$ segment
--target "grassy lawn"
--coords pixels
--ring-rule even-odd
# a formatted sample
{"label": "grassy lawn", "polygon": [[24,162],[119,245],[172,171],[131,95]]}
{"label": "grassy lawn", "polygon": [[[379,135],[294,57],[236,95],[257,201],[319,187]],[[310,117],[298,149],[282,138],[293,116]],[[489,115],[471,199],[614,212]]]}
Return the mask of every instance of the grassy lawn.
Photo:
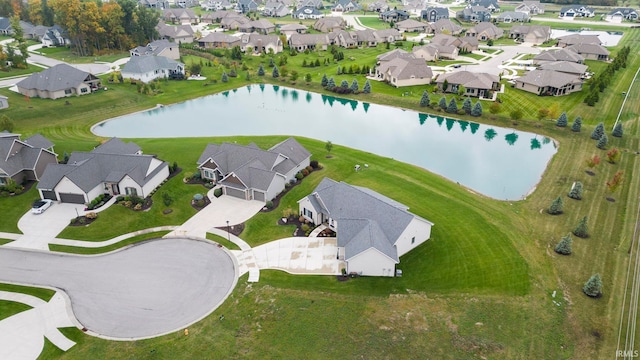
{"label": "grassy lawn", "polygon": [[0,300],[0,308],[3,310],[0,313],[0,322],[4,319],[12,316],[21,312],[31,309],[30,306],[22,303],[4,300]]}
{"label": "grassy lawn", "polygon": [[357,17],[358,20],[363,26],[374,29],[386,29],[390,28],[389,23],[380,20],[379,18],[375,17]]}
{"label": "grassy lawn", "polygon": [[38,52],[46,56],[70,63],[82,63],[105,62],[109,62],[109,63],[122,58],[129,57],[129,53],[125,51],[114,51],[113,53],[97,56],[83,56],[85,57],[77,56],[70,48],[64,47],[50,47],[38,49]]}
{"label": "grassy lawn", "polygon": [[5,72],[5,70],[0,71],[0,79],[8,78],[13,77],[31,74],[31,73],[36,72],[43,70],[42,68],[37,66],[31,65],[27,65],[27,69],[20,69],[8,68]]}
{"label": "grassy lawn", "polygon": [[21,232],[17,226],[18,221],[31,207],[33,201],[39,198],[38,191],[34,185],[30,190],[19,195],[0,198],[0,213],[2,213],[3,221],[0,222],[0,231],[21,234]]}
{"label": "grassy lawn", "polygon": [[[0,291],[5,291],[19,293],[27,294],[41,299],[48,302],[52,298],[56,291],[48,289],[32,287],[10,284],[0,283]],[[0,317],[2,317],[4,312],[0,312]],[[0,309],[4,309],[1,306]]]}
{"label": "grassy lawn", "polygon": [[[589,137],[594,125],[603,120],[609,133],[635,70],[640,66],[640,57],[630,57],[626,69],[618,71],[594,108],[583,105],[584,92],[558,98],[540,97],[519,90],[501,94],[502,113],[474,119],[494,126],[515,127],[553,138],[560,146],[535,191],[523,201],[503,202],[482,197],[427,171],[383,157],[334,144],[331,159],[325,158],[324,141],[298,138],[324,167],[287,193],[275,211],[259,214],[247,222],[241,237],[254,246],[291,234],[291,228],[275,225],[285,208],[297,209],[296,201],[309,193],[325,176],[373,189],[409,206],[412,212],[435,222],[431,240],[401,258],[402,278],[360,278],[342,282],[328,276],[294,276],[278,271],[262,271],[260,283],[250,285],[245,274],[227,301],[210,316],[190,327],[189,337],[179,332],[154,339],[132,342],[113,342],[87,336],[75,328],[62,331],[79,344],[64,353],[47,343],[41,358],[205,358],[212,355],[222,358],[285,358],[298,353],[311,354],[310,358],[415,358],[428,353],[434,358],[603,358],[614,353],[630,241],[635,227],[635,212],[640,191],[638,158],[640,102],[630,101],[622,113],[625,134],[622,139],[610,137],[609,147],[619,147],[623,153],[620,163],[598,165],[593,176],[586,175],[584,161],[595,154],[606,157]],[[33,98],[29,103],[3,89],[13,106],[4,112],[16,122],[16,130],[24,135],[40,132],[54,140],[57,152],[91,149],[100,140],[88,132],[91,123],[163,103],[171,103],[247,84],[242,72],[228,83],[161,82],[163,93],[149,97],[137,94],[134,86],[116,83],[106,92],[70,99],[71,104]],[[154,197],[154,205],[149,212],[136,213],[117,205],[100,214],[100,218],[88,227],[64,229],[61,237],[101,241],[127,232],[159,225],[178,225],[196,212],[187,204],[195,192],[204,192],[204,188],[185,185],[178,176],[168,181]],[[169,139],[132,139],[148,152],[193,172],[198,155],[208,142],[235,141],[243,145],[253,141],[263,149],[282,140],[284,136]],[[302,60],[324,59],[327,53],[289,55],[285,68],[313,75],[311,85],[298,81],[295,87],[323,93],[317,82],[324,73],[337,79],[365,81],[363,75],[336,75],[337,66],[372,64],[383,48],[344,50],[346,60],[317,68],[301,68]],[[424,86],[397,89],[372,81],[373,94],[354,97],[370,102],[416,109]],[[555,107],[568,113],[571,122],[578,114],[584,118],[582,133],[556,127],[554,121],[535,121],[538,108]],[[589,217],[590,238],[574,238],[573,255],[566,257],[555,254],[552,249],[562,236],[570,232],[584,215]],[[1,227],[14,230],[19,215],[11,215],[14,207],[28,209],[31,198],[25,195],[0,199],[0,210],[10,217]],[[598,300],[589,299],[580,292],[583,284],[595,271],[603,274],[604,296]],[[617,193],[609,194],[604,184],[619,170],[624,170],[626,182]],[[584,200],[577,201],[564,197],[574,180],[584,182]],[[557,195],[565,198],[564,214],[554,217],[544,212]],[[638,53],[640,31],[629,28],[622,41]],[[159,196],[165,190],[173,196],[172,214],[163,215],[164,206]],[[253,74],[259,63],[268,63],[266,58],[254,57],[242,60]],[[515,109],[522,109],[525,117],[515,124],[506,114]],[[221,65],[206,69],[210,78],[229,70]],[[352,172],[353,163],[371,163],[367,172]],[[275,80],[267,76],[256,80],[291,85],[291,80]],[[640,97],[640,85],[632,89],[632,100]],[[593,64],[593,69],[602,69],[603,64]],[[224,239],[210,237],[226,246]],[[558,292],[553,304],[551,293]]]}
{"label": "grassy lawn", "polygon": [[61,245],[53,244],[49,244],[50,251],[63,252],[68,253],[89,255],[106,253],[112,251],[122,248],[126,246],[147,240],[160,238],[169,232],[156,232],[135,236],[112,245],[95,248],[80,247]]}
{"label": "grassy lawn", "polygon": [[207,240],[208,239],[214,241],[230,250],[241,250],[239,246],[225,238],[214,234],[208,233],[206,235]]}

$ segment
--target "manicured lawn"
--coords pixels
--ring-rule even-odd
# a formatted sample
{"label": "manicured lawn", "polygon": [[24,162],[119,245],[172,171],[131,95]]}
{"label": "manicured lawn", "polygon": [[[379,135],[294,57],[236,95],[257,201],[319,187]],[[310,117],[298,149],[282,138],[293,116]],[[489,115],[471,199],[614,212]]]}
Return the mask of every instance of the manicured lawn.
{"label": "manicured lawn", "polygon": [[207,239],[212,240],[225,247],[230,250],[241,250],[236,244],[223,237],[209,233],[206,234]]}
{"label": "manicured lawn", "polygon": [[42,71],[43,69],[39,67],[32,65],[27,65],[27,69],[20,69],[10,68],[5,71],[0,71],[0,79],[13,77],[31,74],[31,73],[36,72]]}
{"label": "manicured lawn", "polygon": [[35,185],[28,191],[18,195],[0,198],[0,213],[2,213],[2,221],[0,221],[0,231],[21,234],[21,233],[17,226],[18,221],[31,207],[33,201],[39,198]]}
{"label": "manicured lawn", "polygon": [[0,300],[0,308],[3,310],[0,313],[0,322],[4,319],[12,316],[21,312],[31,309],[30,306],[22,303],[4,300]]}
{"label": "manicured lawn", "polygon": [[[28,294],[41,299],[48,302],[52,298],[55,293],[55,291],[49,289],[32,287],[10,284],[0,283],[0,291],[6,291],[11,292]],[[2,311],[0,313],[0,317],[4,316]]]}
{"label": "manicured lawn", "polygon": [[359,17],[357,18],[363,26],[374,29],[386,29],[390,28],[389,23],[380,20],[379,18],[375,17]]}
{"label": "manicured lawn", "polygon": [[50,251],[63,252],[67,253],[91,255],[94,254],[100,254],[116,250],[124,247],[133,244],[147,240],[160,238],[169,232],[154,232],[133,237],[122,241],[115,244],[97,248],[78,247],[53,244],[49,244]]}
{"label": "manicured lawn", "polygon": [[97,61],[102,62],[109,62],[109,63],[122,58],[129,57],[129,53],[125,51],[115,51],[112,53],[96,56],[77,56],[70,48],[64,47],[50,47],[38,49],[38,52],[46,56],[63,61],[71,63],[92,63]]}

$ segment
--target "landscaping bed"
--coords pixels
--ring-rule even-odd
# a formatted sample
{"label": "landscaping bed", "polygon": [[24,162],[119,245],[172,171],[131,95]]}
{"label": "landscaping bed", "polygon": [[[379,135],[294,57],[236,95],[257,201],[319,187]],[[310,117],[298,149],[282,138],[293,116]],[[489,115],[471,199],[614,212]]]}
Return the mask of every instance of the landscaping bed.
{"label": "landscaping bed", "polygon": [[315,161],[311,161],[315,166],[310,165],[297,174],[303,175],[300,178],[296,176],[296,182],[290,182],[285,185],[285,189],[269,202],[268,201],[266,206],[261,209],[262,212],[269,212],[277,208],[278,208],[281,199],[292,189],[296,186],[302,183],[302,179],[312,173],[312,172],[322,170],[322,167]]}
{"label": "landscaping bed", "polygon": [[89,225],[95,221],[98,217],[98,213],[91,212],[83,216],[79,216],[71,220],[69,226],[85,226]]}
{"label": "landscaping bed", "polygon": [[149,197],[145,198],[141,198],[136,196],[118,196],[116,203],[124,206],[125,207],[135,211],[146,211],[150,209],[153,204],[153,200]]}
{"label": "landscaping bed", "polygon": [[243,223],[239,223],[241,224],[231,225],[228,228],[227,226],[217,227],[217,229],[218,229],[229,232],[235,236],[239,236],[243,231],[245,228],[245,224]]}

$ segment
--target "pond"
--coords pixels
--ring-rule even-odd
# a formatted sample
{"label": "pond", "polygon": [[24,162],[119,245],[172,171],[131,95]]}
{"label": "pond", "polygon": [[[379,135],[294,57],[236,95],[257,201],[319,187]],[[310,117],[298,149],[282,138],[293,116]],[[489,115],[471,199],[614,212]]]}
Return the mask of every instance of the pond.
{"label": "pond", "polygon": [[[370,152],[419,166],[490,197],[502,200],[517,200],[523,198],[534,189],[556,149],[555,143],[548,138],[535,134],[432,115],[385,106],[350,100],[273,85],[251,85],[238,89],[108,120],[97,125],[92,129],[95,134],[107,137],[158,138],[249,135],[287,135],[309,137]],[[322,160],[325,154],[315,154],[315,158]]]}
{"label": "pond", "polygon": [[601,42],[603,46],[608,47],[617,46],[623,35],[622,32],[611,31],[607,31],[577,30],[562,30],[552,29],[551,32],[550,37],[554,39],[562,36],[574,34],[589,35],[597,35]]}

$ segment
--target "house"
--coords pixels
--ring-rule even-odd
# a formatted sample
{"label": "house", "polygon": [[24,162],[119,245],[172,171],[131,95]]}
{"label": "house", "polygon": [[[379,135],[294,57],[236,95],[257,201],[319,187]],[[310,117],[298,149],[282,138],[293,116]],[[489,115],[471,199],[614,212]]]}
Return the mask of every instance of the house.
{"label": "house", "polygon": [[421,15],[420,16],[422,20],[432,23],[442,19],[449,19],[449,12],[448,8],[430,6],[425,9],[421,11]]}
{"label": "house", "polygon": [[563,61],[556,61],[554,62],[546,62],[541,64],[537,69],[544,70],[550,70],[579,76],[584,78],[588,68],[588,66],[583,64],[573,62]]}
{"label": "house", "polygon": [[430,25],[416,20],[408,19],[403,21],[397,22],[395,25],[396,29],[401,32],[426,32]]}
{"label": "house", "polygon": [[430,40],[430,44],[441,46],[454,46],[459,49],[467,52],[471,52],[477,50],[479,44],[477,38],[473,37],[455,37],[450,35],[444,34],[437,34]]}
{"label": "house", "polygon": [[9,98],[3,95],[0,95],[0,109],[4,109],[9,107],[8,99]]}
{"label": "house", "polygon": [[314,224],[323,224],[336,231],[338,250],[337,258],[346,262],[346,272],[367,276],[386,276],[391,277],[395,275],[395,267],[399,262],[400,257],[429,239],[433,223],[409,212],[408,207],[370,189],[324,178],[311,194],[298,201],[300,215]]}
{"label": "house", "polygon": [[290,15],[291,11],[287,5],[281,1],[277,0],[269,0],[265,5],[262,11],[262,16],[277,17],[282,17]]}
{"label": "house", "polygon": [[[20,21],[20,27],[22,28],[25,39],[28,39],[41,42],[43,37],[48,31],[50,28],[42,25],[38,25],[34,26],[33,24],[23,21]],[[12,29],[10,29],[10,34],[13,34]]]}
{"label": "house", "polygon": [[601,45],[584,43],[578,43],[565,48],[576,53],[582,56],[587,60],[592,60],[605,61],[609,60],[610,52],[605,48]]}
{"label": "house", "polygon": [[416,57],[412,55],[412,54],[402,49],[394,49],[394,50],[381,54],[376,57],[376,64],[379,65],[382,63],[390,61],[394,59],[399,58],[412,59]]}
{"label": "house", "polygon": [[409,19],[410,16],[409,13],[403,10],[392,9],[384,12],[379,13],[379,19],[385,22],[390,23],[392,22],[397,23],[397,22]]}
{"label": "house", "polygon": [[373,33],[378,43],[392,43],[403,40],[402,34],[396,29],[383,29],[379,30],[374,30]]}
{"label": "house", "polygon": [[271,200],[284,190],[285,184],[295,179],[296,174],[309,166],[311,154],[293,138],[289,138],[267,150],[263,150],[253,143],[246,146],[239,145],[234,143],[208,144],[198,159],[198,168],[203,179],[209,180],[222,187],[223,194],[247,200],[256,200],[265,202]]}
{"label": "house", "polygon": [[279,31],[283,34],[289,39],[291,35],[296,34],[304,34],[307,32],[308,28],[307,26],[299,24],[292,23],[290,24],[286,24],[281,26]]}
{"label": "house", "polygon": [[193,28],[189,25],[168,25],[162,22],[159,22],[156,28],[161,39],[164,39],[179,43],[189,43],[193,42],[194,38],[194,33]]}
{"label": "house", "polygon": [[391,60],[381,62],[376,68],[376,75],[377,79],[387,82],[393,86],[397,87],[417,85],[426,85],[430,83],[433,77],[432,69],[427,65],[423,59],[417,58],[411,54],[411,57],[397,57]]}
{"label": "house", "polygon": [[40,39],[43,47],[49,47],[66,46],[71,44],[71,40],[70,40],[66,31],[57,25],[53,25],[53,26],[47,29]]}
{"label": "house", "polygon": [[578,63],[584,63],[585,58],[573,51],[566,49],[559,49],[553,50],[544,51],[534,57],[533,62],[535,64],[540,64],[546,62],[566,61]]}
{"label": "house", "polygon": [[455,60],[459,53],[458,47],[451,45],[427,44],[428,45],[416,46],[412,47],[412,53],[416,58],[420,58],[426,61],[433,61],[442,59],[446,59]]}
{"label": "house", "polygon": [[199,0],[174,0],[176,6],[180,8],[186,8],[195,7],[200,5]]}
{"label": "house", "polygon": [[10,21],[10,19],[6,17],[0,17],[0,34],[7,36],[9,36],[13,34],[13,30]]}
{"label": "house", "polygon": [[135,143],[125,143],[119,139],[113,138],[89,152],[73,152],[69,158],[67,164],[48,164],[37,186],[41,198],[68,203],[88,203],[102,194],[137,196],[143,198],[148,196],[169,177],[169,164],[151,155],[144,155]]}
{"label": "house", "polygon": [[163,56],[175,60],[179,60],[180,58],[179,46],[175,43],[164,39],[161,40],[157,40],[150,43],[145,46],[140,46],[130,50],[130,56],[139,56],[146,55]]}
{"label": "house", "polygon": [[504,34],[504,30],[495,26],[493,23],[487,22],[482,22],[477,24],[473,27],[467,30],[465,37],[472,37],[476,38],[480,41],[494,40],[501,38]]}
{"label": "house", "polygon": [[21,141],[19,134],[15,134],[4,131],[0,133],[0,185],[6,185],[10,178],[18,184],[28,181],[40,181],[45,168],[49,164],[57,164],[57,156],[54,152],[54,144],[39,133]]}
{"label": "house", "polygon": [[[228,0],[208,0],[202,3],[201,4],[201,8],[206,11],[227,10],[234,8],[235,5],[233,4]],[[205,14],[201,15],[201,23],[204,16],[209,14]]]}
{"label": "house", "polygon": [[260,19],[243,24],[238,26],[238,32],[251,33],[268,34],[274,32],[276,27],[274,24],[269,21],[264,19]]}
{"label": "house", "polygon": [[491,12],[484,7],[480,6],[468,6],[461,10],[456,13],[456,18],[463,21],[470,22],[491,22]]}
{"label": "house", "polygon": [[622,22],[623,20],[634,21],[638,21],[638,13],[635,9],[631,8],[615,8],[608,13],[605,17],[605,21],[616,22]]}
{"label": "house", "polygon": [[139,56],[132,56],[124,66],[121,72],[123,79],[133,79],[148,83],[156,79],[171,78],[184,78],[185,72],[185,64],[181,63],[169,58],[163,56],[145,55]]}
{"label": "house", "polygon": [[317,20],[313,25],[313,29],[322,32],[330,32],[344,29],[346,26],[346,21],[341,17],[325,17]]}
{"label": "house", "polygon": [[571,5],[562,7],[559,13],[559,18],[567,18],[572,19],[578,17],[595,17],[595,9],[584,5],[573,4],[575,5]]}
{"label": "house", "polygon": [[20,93],[28,97],[37,97],[54,99],[76,95],[84,95],[89,94],[101,86],[101,80],[94,75],[84,71],[75,68],[69,65],[63,63],[33,74],[18,82],[16,85]]}
{"label": "house", "polygon": [[550,39],[551,29],[549,26],[533,25],[514,25],[511,29],[509,33],[509,37],[516,40],[518,42],[527,43],[537,45],[542,44]]}
{"label": "house", "polygon": [[198,40],[198,45],[203,48],[207,49],[224,48],[231,48],[235,46],[240,46],[241,40],[239,36],[234,36],[219,32],[212,32],[204,37]]}
{"label": "house", "polygon": [[420,16],[421,12],[425,7],[425,1],[423,0],[411,0],[409,1],[403,1],[403,10],[406,11],[412,15],[416,17]]}
{"label": "house", "polygon": [[429,24],[432,33],[436,34],[440,34],[457,35],[461,33],[463,29],[462,27],[456,24],[449,19],[441,19],[433,23]]}
{"label": "house", "polygon": [[233,15],[229,15],[224,17],[220,20],[220,25],[223,29],[228,30],[238,30],[240,26],[251,22],[251,19],[250,19],[244,15],[238,14]]}
{"label": "house", "polygon": [[523,1],[522,3],[516,6],[515,11],[525,13],[531,16],[544,14],[544,10],[545,10],[544,4],[539,1]]}
{"label": "house", "polygon": [[340,31],[335,31],[328,34],[330,41],[331,39],[333,44],[346,48],[354,48],[358,46],[357,37],[348,32],[343,30],[338,30]]}
{"label": "house", "polygon": [[515,79],[515,88],[533,93],[542,96],[559,96],[568,94],[582,90],[582,81],[579,76],[550,70],[531,70],[521,77]]}
{"label": "house", "polygon": [[295,18],[303,20],[306,19],[319,19],[325,16],[324,15],[324,14],[314,7],[302,7],[292,13],[292,17]]}
{"label": "house", "polygon": [[528,13],[522,12],[507,11],[501,13],[494,18],[495,22],[500,23],[500,22],[505,23],[513,23],[518,22],[520,23],[529,22],[531,18]]}
{"label": "house", "polygon": [[301,0],[297,2],[299,3],[298,4],[297,8],[309,7],[319,9],[324,9],[324,5],[322,1],[323,0]]}
{"label": "house", "polygon": [[558,42],[558,47],[564,48],[572,45],[581,44],[593,44],[602,45],[601,41],[597,35],[590,35],[573,34],[569,35],[562,36],[557,38]]}
{"label": "house", "polygon": [[255,12],[257,11],[260,4],[260,2],[256,0],[238,0],[236,4],[236,11],[241,12],[239,13],[245,14],[251,12]]}
{"label": "house", "polygon": [[187,25],[192,24],[198,24],[198,17],[193,10],[189,9],[183,9],[167,8],[163,10],[163,20],[170,23],[177,24]]}
{"label": "house", "polygon": [[307,50],[307,49],[312,50],[327,50],[328,46],[330,42],[327,34],[292,34],[288,40],[290,48],[295,49],[300,52]]}
{"label": "house", "polygon": [[368,11],[377,12],[381,13],[382,12],[388,11],[390,8],[386,0],[378,0],[371,3],[367,4],[367,9]]}
{"label": "house", "polygon": [[356,1],[352,0],[338,0],[335,4],[331,9],[331,11],[338,12],[345,12],[343,13],[350,12],[360,10],[360,5],[358,5]]}
{"label": "house", "polygon": [[282,41],[279,36],[275,35],[267,35],[255,33],[245,34],[241,36],[240,48],[242,52],[259,54],[262,53],[272,53],[276,54],[283,51],[283,45]]}
{"label": "house", "polygon": [[170,5],[168,0],[138,0],[138,3],[143,7],[157,9],[167,9],[171,6]]}
{"label": "house", "polygon": [[[464,96],[478,97],[481,98],[489,97],[490,93],[500,89],[500,79],[497,75],[493,75],[488,73],[477,73],[466,71],[456,71],[458,72],[445,73],[438,76],[436,83],[439,89],[444,92],[454,93],[458,93],[460,87],[464,87]],[[446,83],[447,85],[446,90],[444,84]]]}
{"label": "house", "polygon": [[498,0],[471,0],[470,3],[471,6],[480,6],[486,8],[490,13],[500,12],[500,7],[498,3]]}

